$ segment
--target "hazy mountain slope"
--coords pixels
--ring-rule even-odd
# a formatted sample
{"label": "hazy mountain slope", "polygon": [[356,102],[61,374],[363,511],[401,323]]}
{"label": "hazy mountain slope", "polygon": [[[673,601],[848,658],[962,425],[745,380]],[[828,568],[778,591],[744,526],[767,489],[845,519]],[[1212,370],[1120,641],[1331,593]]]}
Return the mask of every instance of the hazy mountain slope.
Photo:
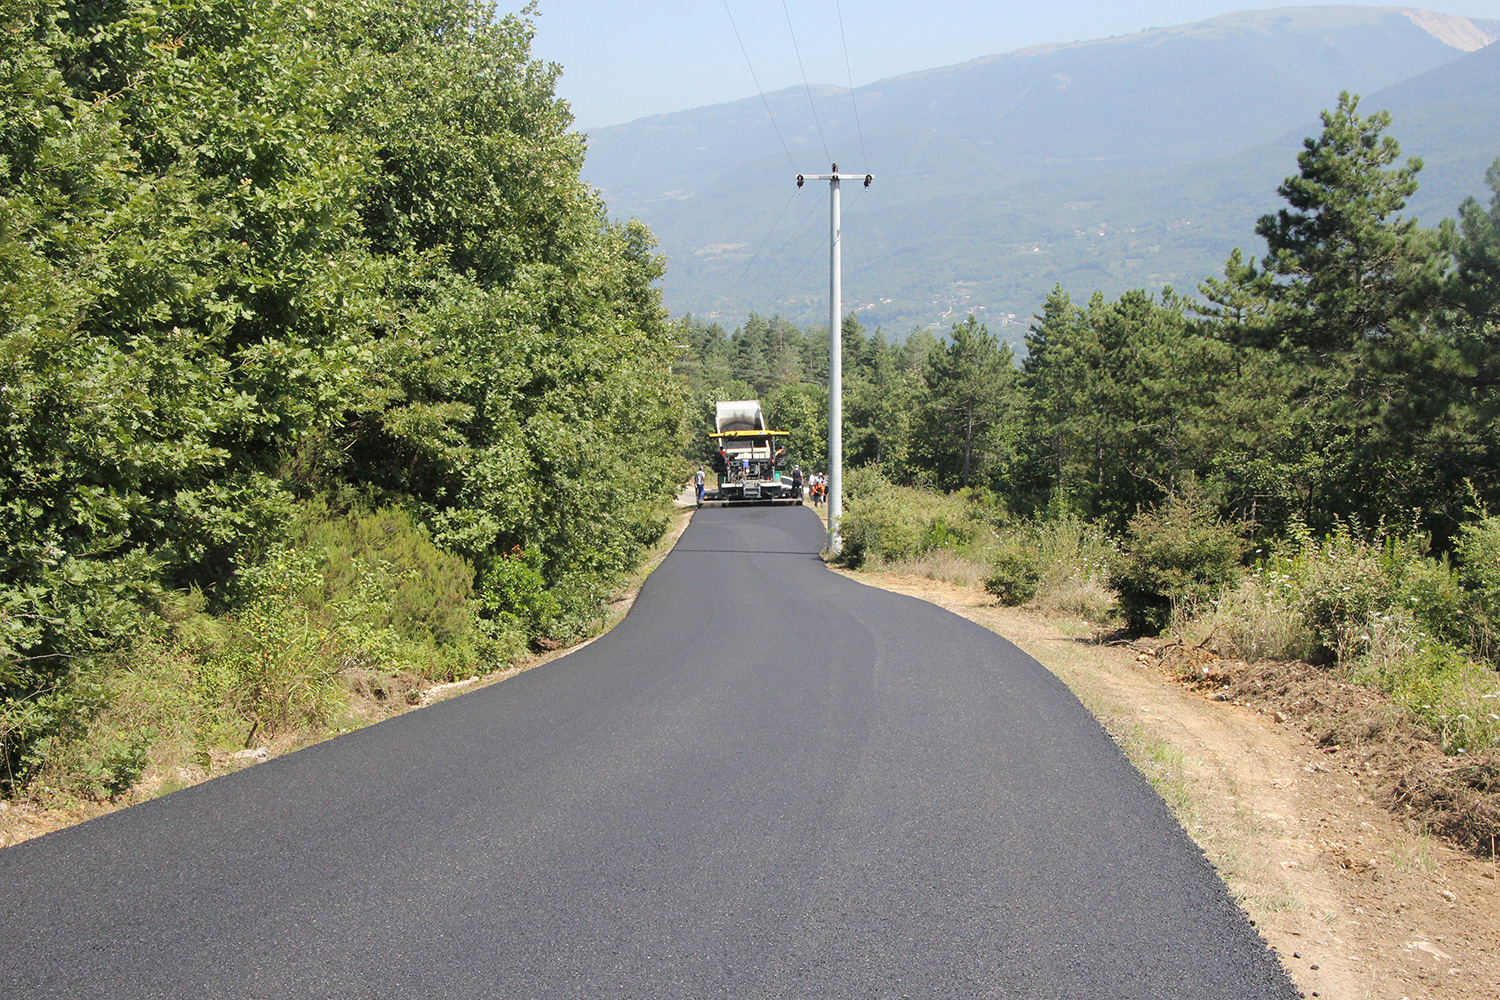
{"label": "hazy mountain slope", "polygon": [[[1466,191],[1481,181],[1495,115],[1484,121],[1497,73],[1463,50],[1500,34],[1500,24],[1383,8],[1344,6],[1253,11],[1107,40],[1044,46],[883,81],[857,90],[859,129],[848,90],[815,87],[820,133],[801,89],[768,95],[774,126],[760,98],[651,118],[593,133],[585,177],[603,190],[613,213],[640,216],[653,227],[670,259],[666,288],[668,307],[737,322],[750,309],[816,322],[826,314],[826,184],[795,191],[793,174],[826,170],[829,159],[878,174],[870,193],[846,192],[845,300],[898,336],[919,324],[942,324],[972,308],[995,325],[1012,312],[1021,324],[1056,281],[1079,293],[1170,281],[1190,287],[1217,267],[1230,245],[1255,246],[1247,221],[1275,206],[1275,183],[1293,169],[1297,144],[1343,88],[1370,95],[1403,82],[1389,94],[1399,139],[1430,162],[1433,176],[1459,175],[1481,161]],[[1469,120],[1468,138],[1452,144],[1452,116]]]}
{"label": "hazy mountain slope", "polygon": [[[947,258],[949,267],[920,269],[905,285],[915,299],[954,310],[939,323],[984,306],[991,325],[1003,325],[1013,312],[1011,339],[1017,337],[1046,292],[1057,282],[1081,299],[1097,289],[1112,295],[1131,287],[1159,288],[1167,283],[1190,293],[1200,280],[1216,272],[1229,250],[1237,246],[1250,254],[1264,253],[1264,243],[1253,231],[1256,219],[1282,205],[1275,188],[1292,172],[1304,137],[1317,134],[1321,123],[1311,118],[1280,137],[1207,163],[1084,178],[1036,181],[1010,187],[1000,197],[970,206],[938,200],[918,209],[929,222],[946,217],[956,219],[936,240],[929,235],[909,240],[918,254]],[[1362,98],[1362,111],[1390,110],[1394,119],[1390,131],[1402,144],[1404,157],[1422,157],[1421,189],[1406,210],[1430,224],[1453,215],[1464,196],[1489,197],[1483,172],[1500,153],[1500,47],[1497,43],[1455,62]],[[878,256],[869,262],[869,274],[877,288],[904,280]],[[922,219],[915,213],[893,217],[896,233],[923,231]],[[942,254],[943,239],[966,244],[968,253],[956,257]],[[1005,240],[1007,233],[1025,233],[1031,240]]]}
{"label": "hazy mountain slope", "polygon": [[1367,106],[1391,110],[1394,120],[1392,131],[1402,143],[1405,154],[1423,157],[1425,167],[1420,177],[1422,187],[1410,208],[1423,219],[1453,216],[1460,200],[1467,195],[1489,197],[1483,180],[1485,170],[1500,153],[1500,44],[1492,44],[1454,62],[1371,95]]}

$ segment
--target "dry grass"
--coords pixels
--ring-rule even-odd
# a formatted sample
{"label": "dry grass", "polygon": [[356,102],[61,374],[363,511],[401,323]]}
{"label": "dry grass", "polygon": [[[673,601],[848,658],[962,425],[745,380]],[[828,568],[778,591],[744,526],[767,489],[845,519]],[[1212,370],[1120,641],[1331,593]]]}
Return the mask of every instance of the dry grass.
{"label": "dry grass", "polygon": [[1045,570],[1033,603],[1039,608],[1058,611],[1096,622],[1108,620],[1116,601],[1116,596],[1101,577],[1058,572],[1054,565]]}
{"label": "dry grass", "polygon": [[982,562],[947,549],[933,549],[912,557],[893,561],[881,567],[896,574],[924,577],[968,587],[981,585],[988,569]]}
{"label": "dry grass", "polygon": [[1289,605],[1284,595],[1262,585],[1257,580],[1248,578],[1200,615],[1181,624],[1176,631],[1187,640],[1196,643],[1211,639],[1225,654],[1247,661],[1306,659],[1315,645],[1313,635],[1296,609]]}

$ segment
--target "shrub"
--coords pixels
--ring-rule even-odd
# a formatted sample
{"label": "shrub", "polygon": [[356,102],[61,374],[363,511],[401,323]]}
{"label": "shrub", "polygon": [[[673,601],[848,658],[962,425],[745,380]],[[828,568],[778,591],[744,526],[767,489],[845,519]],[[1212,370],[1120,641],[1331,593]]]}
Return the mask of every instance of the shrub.
{"label": "shrub", "polygon": [[244,586],[250,597],[244,608],[224,616],[225,631],[222,645],[212,652],[199,675],[205,700],[224,699],[256,727],[274,733],[291,726],[319,725],[328,719],[340,699],[336,680],[340,664],[360,665],[373,653],[387,652],[393,642],[373,642],[367,633],[351,644],[338,626],[316,610],[309,597],[321,591],[323,580],[310,553],[283,549],[246,576]]}
{"label": "shrub", "polygon": [[1127,546],[1121,566],[1111,575],[1111,583],[1119,593],[1121,609],[1131,630],[1153,634],[1168,626],[1176,616],[1204,607],[1237,577],[1243,546],[1238,528],[1220,519],[1215,508],[1192,486],[1186,491],[1169,497],[1164,507],[1136,515],[1129,524]]}
{"label": "shrub", "polygon": [[1387,616],[1376,631],[1398,634],[1402,641],[1392,642],[1388,636],[1377,636],[1374,648],[1361,659],[1353,671],[1355,679],[1382,690],[1409,713],[1412,719],[1429,731],[1431,737],[1447,754],[1470,753],[1500,745],[1500,713],[1495,712],[1497,688],[1494,671],[1477,665],[1447,645],[1422,638],[1409,620],[1402,624],[1398,616]]}
{"label": "shrub", "polygon": [[1024,604],[1036,596],[1038,585],[1042,577],[1042,563],[1040,553],[1033,547],[1013,540],[1001,547],[996,556],[990,572],[984,582],[985,590],[997,597],[1002,604],[1009,606]]}
{"label": "shrub", "polygon": [[1485,516],[1481,520],[1463,526],[1456,540],[1455,550],[1457,580],[1470,594],[1471,609],[1468,624],[1471,634],[1471,647],[1480,655],[1493,661],[1500,657],[1500,636],[1496,636],[1500,629],[1500,517]]}
{"label": "shrub", "polygon": [[528,553],[516,548],[506,555],[492,561],[486,568],[482,577],[482,600],[489,619],[502,627],[517,631],[524,642],[547,634],[563,610],[556,595],[547,588],[537,552]]}
{"label": "shrub", "polygon": [[844,546],[842,557],[846,564],[856,567],[870,561],[877,563],[909,558],[921,551],[923,527],[912,500],[892,489],[862,495],[851,501],[849,511],[839,524]]}
{"label": "shrub", "polygon": [[1391,581],[1392,605],[1406,610],[1433,637],[1462,648],[1478,651],[1483,644],[1483,638],[1476,630],[1475,602],[1473,596],[1464,590],[1446,555],[1430,559],[1408,545],[1388,544],[1385,570]]}
{"label": "shrub", "polygon": [[1494,618],[1500,613],[1500,517],[1487,516],[1478,521],[1461,527],[1456,543],[1456,550],[1459,580]]}
{"label": "shrub", "polygon": [[1297,553],[1278,560],[1300,615],[1314,638],[1313,659],[1344,659],[1361,651],[1362,639],[1372,615],[1390,606],[1391,592],[1378,549],[1356,535],[1347,524],[1340,523],[1331,535],[1321,539],[1303,538]]}
{"label": "shrub", "polygon": [[199,685],[206,699],[224,699],[248,722],[271,731],[325,725],[342,707],[341,671],[374,670],[444,680],[472,672],[481,659],[494,657],[496,630],[478,628],[472,602],[473,572],[461,558],[437,548],[408,511],[389,509],[331,515],[321,505],[311,505],[292,528],[288,545],[273,550],[265,561],[240,573],[236,609],[220,617],[219,626],[200,647]]}
{"label": "shrub", "polygon": [[1351,525],[1339,524],[1329,536],[1319,539],[1302,536],[1294,553],[1272,557],[1259,566],[1256,576],[1265,590],[1298,614],[1312,638],[1308,658],[1318,660],[1350,660],[1368,651],[1376,625],[1395,614],[1426,638],[1438,639],[1463,648],[1477,648],[1480,631],[1472,595],[1466,593],[1445,558],[1435,559],[1426,556],[1427,538],[1419,534],[1397,535],[1378,528],[1370,540],[1359,536]]}
{"label": "shrub", "polygon": [[950,522],[946,513],[940,511],[924,526],[918,546],[919,551],[928,551],[936,549],[945,549],[956,552],[963,550],[973,542],[975,534],[975,526],[971,524],[954,524]]}
{"label": "shrub", "polygon": [[943,549],[966,555],[987,530],[982,520],[976,519],[965,497],[942,494],[935,491],[894,485],[882,477],[877,469],[868,467],[852,471],[847,483],[848,510],[840,525],[845,547],[841,559],[846,565],[857,567],[867,562],[882,564],[910,560],[928,551]]}

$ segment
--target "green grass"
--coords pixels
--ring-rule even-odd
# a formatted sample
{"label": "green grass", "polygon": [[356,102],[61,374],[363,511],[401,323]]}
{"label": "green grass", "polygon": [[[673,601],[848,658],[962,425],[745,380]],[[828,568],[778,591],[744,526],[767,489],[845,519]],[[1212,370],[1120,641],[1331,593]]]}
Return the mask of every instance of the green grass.
{"label": "green grass", "polygon": [[1194,802],[1185,767],[1185,757],[1181,749],[1158,737],[1142,724],[1136,723],[1120,732],[1112,732],[1118,744],[1168,806],[1180,824],[1187,827],[1194,813]]}

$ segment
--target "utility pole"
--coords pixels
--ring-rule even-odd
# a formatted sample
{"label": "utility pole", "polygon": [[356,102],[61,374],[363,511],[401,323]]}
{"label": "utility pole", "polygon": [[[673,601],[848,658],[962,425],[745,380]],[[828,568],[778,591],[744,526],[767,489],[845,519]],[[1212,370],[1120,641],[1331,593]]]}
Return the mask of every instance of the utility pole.
{"label": "utility pole", "polygon": [[837,163],[833,163],[829,174],[797,175],[796,182],[800,189],[806,180],[827,180],[830,184],[830,307],[829,424],[828,550],[835,555],[842,551],[842,539],[838,527],[842,516],[842,342],[840,180],[861,180],[867,189],[873,181],[873,175],[840,174]]}

